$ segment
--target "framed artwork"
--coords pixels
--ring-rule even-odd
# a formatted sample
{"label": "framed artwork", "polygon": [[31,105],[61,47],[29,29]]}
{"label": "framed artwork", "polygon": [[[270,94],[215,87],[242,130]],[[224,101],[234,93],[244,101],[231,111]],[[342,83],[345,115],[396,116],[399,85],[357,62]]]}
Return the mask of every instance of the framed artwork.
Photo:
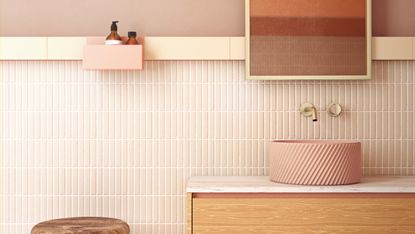
{"label": "framed artwork", "polygon": [[346,80],[371,79],[371,0],[246,0],[246,73],[247,79],[262,80]]}

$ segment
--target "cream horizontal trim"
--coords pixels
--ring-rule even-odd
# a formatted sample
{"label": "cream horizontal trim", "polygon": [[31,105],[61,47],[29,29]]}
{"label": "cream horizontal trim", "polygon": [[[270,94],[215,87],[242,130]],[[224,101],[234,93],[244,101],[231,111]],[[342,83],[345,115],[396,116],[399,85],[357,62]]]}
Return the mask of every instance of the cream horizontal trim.
{"label": "cream horizontal trim", "polygon": [[86,37],[48,37],[48,60],[82,60],[83,56],[83,48],[86,43]]}
{"label": "cream horizontal trim", "polygon": [[415,38],[409,37],[374,37],[372,40],[372,45],[373,53],[372,51],[373,60],[414,60],[414,48]]}
{"label": "cream horizontal trim", "polygon": [[230,60],[230,37],[145,37],[144,42],[144,58],[147,60],[216,60]]}
{"label": "cream horizontal trim", "polygon": [[0,60],[47,60],[47,37],[0,37]]}
{"label": "cream horizontal trim", "polygon": [[245,37],[231,37],[230,40],[230,59],[233,60],[244,60],[245,58]]}
{"label": "cream horizontal trim", "polygon": [[[144,41],[145,45],[144,59],[147,60],[245,60],[245,37],[145,37]],[[86,37],[0,37],[0,60],[82,60],[83,56],[83,48],[86,43]],[[372,50],[373,60],[415,60],[415,37],[372,37]]]}

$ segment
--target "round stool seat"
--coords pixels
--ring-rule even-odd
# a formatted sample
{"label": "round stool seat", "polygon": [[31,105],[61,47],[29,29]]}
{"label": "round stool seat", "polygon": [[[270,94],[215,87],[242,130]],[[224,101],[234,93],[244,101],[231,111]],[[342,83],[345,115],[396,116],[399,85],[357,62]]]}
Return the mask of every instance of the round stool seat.
{"label": "round stool seat", "polygon": [[34,226],[31,231],[31,234],[129,234],[130,232],[129,225],[125,222],[121,220],[117,219],[100,217],[76,217],[70,218],[56,219],[42,222]]}

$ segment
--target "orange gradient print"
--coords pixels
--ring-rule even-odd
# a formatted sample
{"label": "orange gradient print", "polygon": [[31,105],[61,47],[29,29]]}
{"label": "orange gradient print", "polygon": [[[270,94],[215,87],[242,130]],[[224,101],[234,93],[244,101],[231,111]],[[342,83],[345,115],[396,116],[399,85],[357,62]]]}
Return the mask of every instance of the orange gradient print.
{"label": "orange gradient print", "polygon": [[363,75],[367,74],[366,25],[366,0],[250,0],[250,67],[251,75],[354,75]]}

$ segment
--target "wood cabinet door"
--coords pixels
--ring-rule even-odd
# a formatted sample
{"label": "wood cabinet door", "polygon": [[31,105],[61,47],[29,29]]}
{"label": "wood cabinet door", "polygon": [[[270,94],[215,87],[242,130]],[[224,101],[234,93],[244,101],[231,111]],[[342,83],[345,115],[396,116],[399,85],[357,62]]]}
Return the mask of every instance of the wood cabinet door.
{"label": "wood cabinet door", "polygon": [[319,233],[415,233],[415,198],[383,198],[376,198],[251,198],[239,198],[235,199],[225,198],[194,198],[192,204],[192,225],[193,233],[201,234],[206,233]]}

